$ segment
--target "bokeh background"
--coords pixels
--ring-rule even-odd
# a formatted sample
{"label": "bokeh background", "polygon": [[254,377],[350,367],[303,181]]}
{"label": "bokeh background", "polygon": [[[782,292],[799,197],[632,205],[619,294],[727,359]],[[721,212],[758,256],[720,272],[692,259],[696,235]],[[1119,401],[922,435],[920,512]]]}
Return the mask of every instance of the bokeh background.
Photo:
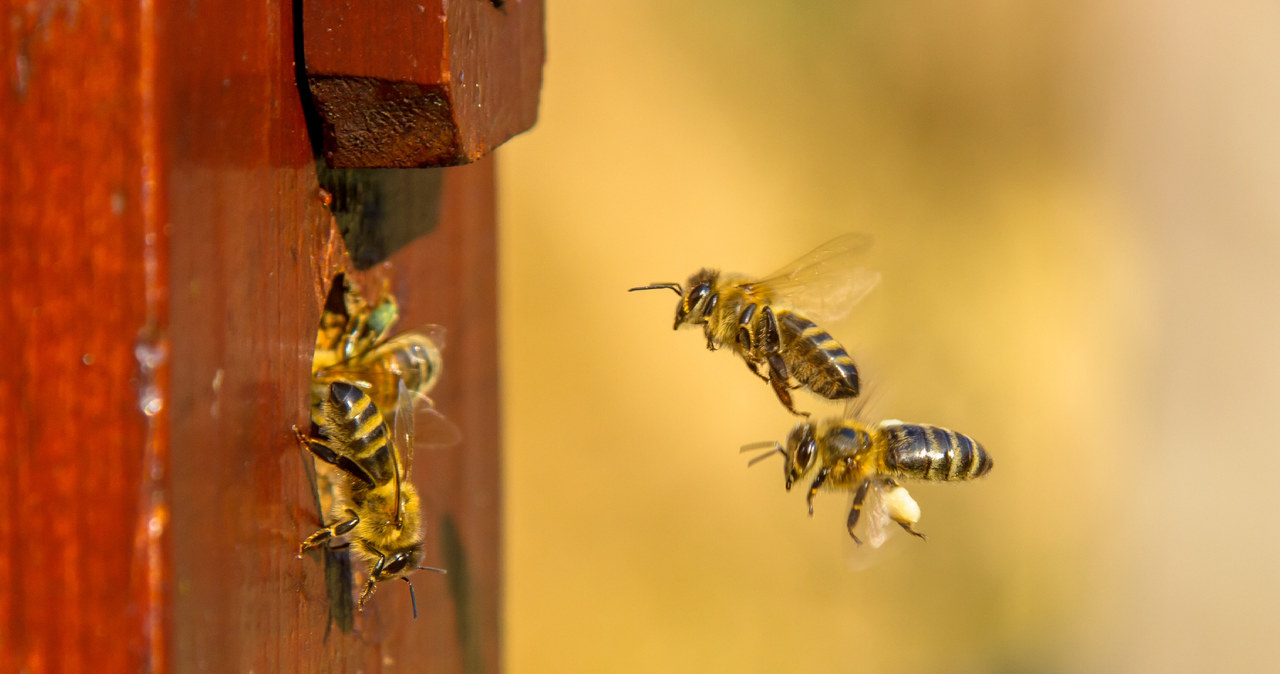
{"label": "bokeh background", "polygon": [[[506,518],[506,664],[512,672],[1067,672],[1274,671],[1278,664],[1280,413],[1280,6],[1272,2],[891,2],[726,0],[619,2],[552,0],[547,3],[548,55],[539,124],[500,150]],[[875,237],[864,264],[883,272],[883,283],[844,321],[828,327],[853,353],[871,386],[870,415],[945,425],[980,439],[995,457],[995,471],[977,483],[914,486],[928,543],[899,536],[868,561],[845,537],[846,495],[821,494],[811,520],[800,493],[785,493],[777,460],[747,470],[739,445],[783,437],[795,420],[731,355],[706,352],[698,332],[670,330],[676,298],[668,292],[627,294],[630,285],[683,280],[701,265],[760,275],[847,230]],[[802,395],[800,407],[834,415],[839,409]]]}

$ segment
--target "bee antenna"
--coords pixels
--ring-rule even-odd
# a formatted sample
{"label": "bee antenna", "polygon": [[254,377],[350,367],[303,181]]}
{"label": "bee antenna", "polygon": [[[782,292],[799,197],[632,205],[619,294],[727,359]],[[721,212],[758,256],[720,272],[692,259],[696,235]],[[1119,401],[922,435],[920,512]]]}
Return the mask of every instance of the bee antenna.
{"label": "bee antenna", "polygon": [[416,597],[412,583],[409,578],[405,576],[401,576],[401,579],[405,581],[409,586],[409,590],[410,594],[413,617],[416,620],[418,616],[416,605]]}
{"label": "bee antenna", "polygon": [[745,445],[740,449],[740,453],[767,448],[771,450],[750,460],[747,465],[750,467],[776,454],[786,455],[780,442],[773,441],[762,442]]}
{"label": "bee antenna", "polygon": [[671,289],[679,296],[683,296],[684,292],[681,285],[677,283],[656,283],[646,286],[629,288],[629,292],[644,290],[661,289]]}
{"label": "bee antenna", "polygon": [[447,570],[435,567],[417,566],[416,568],[419,570],[423,570],[434,571],[443,574],[448,574]]}

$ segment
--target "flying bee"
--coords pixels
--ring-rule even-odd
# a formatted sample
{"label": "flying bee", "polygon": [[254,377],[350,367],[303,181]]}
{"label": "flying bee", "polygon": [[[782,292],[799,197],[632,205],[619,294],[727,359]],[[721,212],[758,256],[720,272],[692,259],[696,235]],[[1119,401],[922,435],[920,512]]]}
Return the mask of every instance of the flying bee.
{"label": "flying bee", "polygon": [[879,273],[852,265],[853,258],[871,245],[868,236],[848,234],[829,241],[773,273],[761,279],[705,268],[690,276],[684,287],[677,283],[654,283],[629,290],[671,289],[680,297],[673,327],[702,326],[708,350],[727,347],[744,359],[749,369],[770,384],[779,400],[793,414],[808,416],[795,409],[790,390],[803,387],[827,399],[849,399],[859,395],[860,385],[858,370],[844,347],[814,321],[838,321],[879,282]]}
{"label": "flying bee", "polygon": [[781,443],[759,443],[743,447],[743,452],[768,447],[768,452],[751,460],[751,465],[776,453],[783,455],[786,490],[811,473],[815,473],[806,497],[809,513],[813,515],[813,499],[821,488],[853,491],[853,503],[847,522],[849,533],[858,544],[862,542],[855,532],[861,516],[867,514],[866,530],[872,547],[879,547],[885,539],[885,527],[890,520],[918,538],[925,537],[913,527],[920,519],[920,507],[897,480],[905,478],[932,481],[960,481],[978,478],[990,471],[994,463],[982,445],[966,435],[937,426],[886,420],[874,425],[866,424],[847,416],[798,423],[789,434],[784,447]]}
{"label": "flying bee", "polygon": [[368,564],[368,578],[357,605],[361,609],[379,583],[398,578],[409,584],[413,613],[417,616],[416,601],[408,574],[419,569],[446,573],[441,569],[418,565],[423,556],[423,526],[419,496],[408,475],[414,436],[413,396],[403,382],[398,385],[399,398],[394,419],[394,433],[372,398],[361,388],[350,382],[334,381],[329,383],[327,395],[321,403],[318,429],[309,440],[295,428],[298,439],[316,458],[334,468],[336,497],[329,517],[330,523],[301,542],[300,553],[322,545],[336,538],[345,537],[356,557]]}

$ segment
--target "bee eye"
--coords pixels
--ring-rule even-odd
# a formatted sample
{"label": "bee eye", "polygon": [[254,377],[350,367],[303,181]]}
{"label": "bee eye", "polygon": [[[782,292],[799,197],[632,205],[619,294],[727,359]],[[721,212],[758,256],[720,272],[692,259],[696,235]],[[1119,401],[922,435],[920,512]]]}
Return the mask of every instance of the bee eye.
{"label": "bee eye", "polygon": [[383,568],[383,575],[394,575],[401,572],[409,562],[409,556],[405,553],[401,553],[397,555],[388,563]]}
{"label": "bee eye", "polygon": [[796,465],[802,473],[809,467],[812,461],[814,453],[814,444],[812,439],[806,439],[798,448],[796,456]]}
{"label": "bee eye", "polygon": [[701,284],[696,287],[692,288],[686,304],[688,311],[692,312],[702,301],[706,296],[711,288],[706,284]]}

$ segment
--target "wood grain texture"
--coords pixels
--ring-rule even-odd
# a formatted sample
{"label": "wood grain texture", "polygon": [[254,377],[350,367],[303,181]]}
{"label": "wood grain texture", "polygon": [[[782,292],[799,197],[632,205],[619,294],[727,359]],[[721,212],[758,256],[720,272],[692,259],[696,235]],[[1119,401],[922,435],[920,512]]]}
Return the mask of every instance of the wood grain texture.
{"label": "wood grain texture", "polygon": [[0,347],[18,361],[0,372],[0,504],[0,584],[0,671],[495,671],[499,665],[499,517],[493,169],[491,161],[448,171],[439,228],[368,273],[391,277],[407,321],[437,322],[451,329],[444,378],[433,397],[466,436],[461,447],[419,453],[416,477],[429,510],[427,560],[466,560],[456,576],[416,578],[420,619],[413,622],[401,583],[381,590],[350,633],[326,632],[328,604],[320,561],[296,556],[296,546],[318,523],[304,464],[289,427],[305,423],[311,350],[326,278],[342,264],[342,245],[320,196],[293,66],[292,6],[289,2],[153,3],[135,2],[7,4],[12,39],[0,44],[7,68],[0,111],[1,180],[16,190],[0,228],[0,316],[7,320]]}
{"label": "wood grain texture", "polygon": [[323,148],[327,162],[333,167],[386,167],[447,166],[472,162],[536,122],[544,49],[542,0],[507,1],[499,8],[484,0],[302,0],[305,71],[316,112],[321,120]]}
{"label": "wood grain texture", "polygon": [[165,369],[142,369],[134,351],[164,320],[164,262],[154,256],[163,204],[146,179],[156,171],[153,100],[143,75],[153,63],[154,44],[141,35],[153,16],[145,3],[108,1],[86,5],[59,2],[6,3],[7,39],[0,41],[4,85],[0,93],[0,178],[9,194],[0,227],[1,348],[9,362],[0,371],[0,509],[0,671],[138,671],[163,668],[167,625],[154,619],[165,612],[163,527],[152,529],[153,516],[163,523],[163,502],[154,500],[164,474],[149,470],[164,462],[164,418],[145,416],[140,407],[144,395],[163,394]]}

